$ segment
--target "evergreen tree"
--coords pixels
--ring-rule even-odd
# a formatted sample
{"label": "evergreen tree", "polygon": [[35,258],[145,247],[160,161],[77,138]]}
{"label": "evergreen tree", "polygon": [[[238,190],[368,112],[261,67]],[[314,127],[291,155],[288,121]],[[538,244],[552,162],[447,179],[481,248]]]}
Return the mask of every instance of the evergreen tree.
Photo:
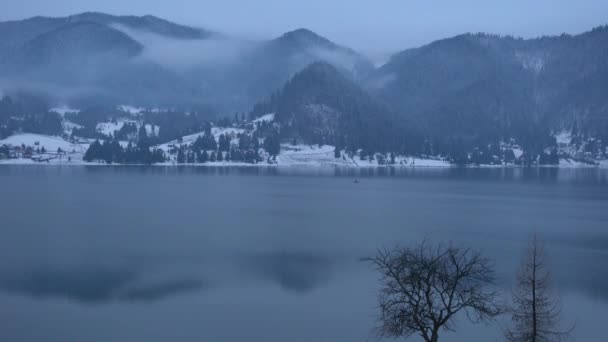
{"label": "evergreen tree", "polygon": [[98,141],[100,140],[95,140],[89,147],[85,153],[85,154],[83,158],[84,161],[91,162],[95,160],[101,159],[101,151],[102,147],[100,142]]}
{"label": "evergreen tree", "polygon": [[178,164],[182,164],[185,163],[186,159],[185,151],[182,144],[179,148],[178,150],[177,157],[177,162]]}
{"label": "evergreen tree", "polygon": [[199,151],[205,148],[205,144],[202,135],[199,135],[191,146],[194,150],[199,150]]}
{"label": "evergreen tree", "polygon": [[527,254],[517,277],[517,285],[513,293],[513,308],[511,308],[513,327],[506,332],[507,339],[512,342],[538,342],[559,341],[566,337],[569,331],[559,331],[559,317],[561,313],[561,309],[557,300],[550,292],[550,275],[545,265],[543,248],[534,236],[528,247]]}
{"label": "evergreen tree", "polygon": [[138,136],[138,146],[142,147],[140,148],[145,148],[149,147],[149,140],[146,128],[145,129],[145,124],[142,124],[139,129]]}
{"label": "evergreen tree", "polygon": [[203,137],[203,148],[206,150],[217,150],[218,148],[217,142],[212,134],[205,134]]}
{"label": "evergreen tree", "polygon": [[198,161],[201,163],[206,163],[209,159],[209,157],[207,151],[203,150],[202,154],[201,155],[201,159]]}
{"label": "evergreen tree", "polygon": [[[267,136],[264,141],[264,148],[271,156],[275,156],[279,154],[280,152],[280,139],[278,131],[277,131],[273,129]],[[257,149],[254,145],[254,149],[256,149],[257,151]],[[254,139],[255,142],[258,139]]]}
{"label": "evergreen tree", "polygon": [[239,145],[238,145],[240,150],[244,151],[252,147],[252,139],[249,135],[245,134],[240,134],[239,139]]}
{"label": "evergreen tree", "polygon": [[503,158],[504,162],[509,164],[514,163],[516,162],[516,158],[513,149],[505,149]]}
{"label": "evergreen tree", "polygon": [[551,149],[548,159],[548,163],[551,165],[559,165],[559,157],[557,148],[552,148],[554,149]]}
{"label": "evergreen tree", "polygon": [[222,133],[219,137],[219,145],[218,143],[219,150],[224,152],[229,150],[230,148],[230,138],[223,134]]}
{"label": "evergreen tree", "polygon": [[10,151],[7,145],[0,145],[0,159],[5,158],[9,158],[10,154]]}
{"label": "evergreen tree", "polygon": [[212,126],[210,122],[205,122],[204,127],[204,135],[207,136],[211,136],[212,134]]}
{"label": "evergreen tree", "polygon": [[242,154],[240,150],[235,148],[232,148],[230,152],[231,158],[234,161],[242,161],[243,159],[243,158]]}

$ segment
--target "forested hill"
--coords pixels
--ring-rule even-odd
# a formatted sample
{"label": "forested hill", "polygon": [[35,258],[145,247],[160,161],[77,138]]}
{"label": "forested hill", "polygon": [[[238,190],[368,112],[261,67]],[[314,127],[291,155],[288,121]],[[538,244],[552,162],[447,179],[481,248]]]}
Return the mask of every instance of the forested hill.
{"label": "forested hill", "polygon": [[560,132],[572,132],[579,137],[600,139],[605,142],[608,137],[608,76],[608,27],[600,27],[576,36],[565,35],[526,40],[485,34],[467,34],[434,42],[428,45],[398,53],[385,65],[375,71],[365,84],[372,94],[383,100],[402,116],[416,121],[422,126],[433,144],[435,152],[443,153],[456,141],[469,149],[514,139],[528,149],[541,150],[554,144],[550,138]]}
{"label": "forested hill", "polygon": [[327,144],[353,151],[361,149],[371,152],[397,151],[400,147],[400,137],[412,137],[404,130],[399,130],[401,120],[393,115],[389,108],[371,96],[351,79],[329,64],[317,61],[295,75],[283,88],[267,100],[256,105],[250,115],[253,118],[269,113],[275,113],[275,121],[281,125],[281,135],[284,140],[320,144]]}

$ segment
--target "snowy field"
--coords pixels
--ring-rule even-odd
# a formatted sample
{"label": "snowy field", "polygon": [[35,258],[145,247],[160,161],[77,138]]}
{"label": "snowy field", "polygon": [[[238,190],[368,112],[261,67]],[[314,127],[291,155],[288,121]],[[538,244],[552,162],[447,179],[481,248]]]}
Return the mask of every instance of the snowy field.
{"label": "snowy field", "polygon": [[35,148],[40,148],[44,147],[48,152],[56,152],[58,148],[66,152],[83,153],[88,149],[88,144],[73,143],[62,138],[29,133],[13,135],[0,141],[0,145],[15,146],[21,146],[23,145]]}
{"label": "snowy field", "polygon": [[[55,137],[29,133],[16,134],[0,141],[0,146],[5,145],[12,147],[21,147],[19,146],[31,147],[33,151],[31,158],[4,159],[0,159],[0,164],[70,164],[79,165],[85,163],[82,159],[89,146],[89,142],[71,142],[59,137]],[[63,153],[58,153],[59,148]]]}

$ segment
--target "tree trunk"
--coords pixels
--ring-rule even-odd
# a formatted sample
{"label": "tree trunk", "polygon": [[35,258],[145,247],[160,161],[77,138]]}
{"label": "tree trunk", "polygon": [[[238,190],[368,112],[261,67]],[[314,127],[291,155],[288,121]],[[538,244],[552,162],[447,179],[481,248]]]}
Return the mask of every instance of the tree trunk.
{"label": "tree trunk", "polygon": [[531,342],[536,342],[537,336],[537,318],[536,305],[537,307],[536,300],[536,267],[537,269],[536,260],[536,240],[534,240],[533,262],[532,277],[532,331]]}
{"label": "tree trunk", "polygon": [[439,328],[434,328],[432,332],[431,339],[430,341],[433,342],[438,342],[438,336]]}

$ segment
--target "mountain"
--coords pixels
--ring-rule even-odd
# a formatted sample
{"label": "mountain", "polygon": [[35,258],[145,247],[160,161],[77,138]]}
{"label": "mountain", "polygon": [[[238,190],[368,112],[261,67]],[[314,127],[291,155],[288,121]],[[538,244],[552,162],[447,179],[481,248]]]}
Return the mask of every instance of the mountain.
{"label": "mountain", "polygon": [[91,99],[148,106],[202,106],[215,108],[216,112],[231,115],[236,111],[246,111],[260,99],[269,95],[284,84],[289,78],[312,62],[319,60],[326,61],[359,78],[372,72],[373,66],[366,58],[352,50],[338,45],[306,29],[295,30],[270,41],[246,42],[203,29],[180,25],[152,16],[116,16],[100,13],[89,12],[61,18],[36,17],[24,20],[0,23],[0,88],[6,92],[43,92],[46,96],[59,102],[86,103]]}
{"label": "mountain", "polygon": [[306,29],[300,29],[286,33],[275,39],[262,43],[252,54],[251,60],[258,71],[252,80],[252,87],[264,86],[267,90],[274,91],[294,74],[313,62],[318,61],[324,61],[331,64],[356,77],[370,73],[374,68],[372,64],[367,58],[348,48],[339,45]]}
{"label": "mountain", "polygon": [[315,62],[293,76],[282,89],[265,101],[257,104],[249,116],[253,118],[262,116],[268,113],[274,113],[274,121],[280,125],[282,139],[286,141],[298,141],[313,144],[326,144],[338,146],[352,152],[361,148],[367,151],[396,151],[399,134],[395,118],[386,106],[373,98],[352,80],[349,75],[326,62]]}
{"label": "mountain", "polygon": [[583,34],[574,36],[566,35],[525,40],[485,34],[466,34],[434,42],[422,47],[403,51],[393,56],[387,64],[376,70],[366,83],[369,90],[403,116],[418,121],[437,146],[461,139],[470,148],[513,138],[521,142],[531,140],[533,136],[545,136],[565,130],[570,131],[574,126],[585,130],[585,134],[608,136],[608,99],[601,95],[608,87],[608,28],[601,27]]}
{"label": "mountain", "polygon": [[355,77],[359,78],[371,72],[374,68],[373,64],[364,56],[349,48],[337,44],[307,29],[303,28],[288,32],[277,38],[266,43],[262,48],[276,56],[281,56],[284,61],[289,61],[293,63],[307,63],[303,61],[323,60],[350,73]]}
{"label": "mountain", "polygon": [[0,48],[4,51],[11,49],[17,48],[37,36],[57,29],[63,26],[80,22],[86,22],[95,23],[107,26],[120,25],[131,29],[145,31],[167,37],[185,39],[203,39],[214,35],[214,32],[202,29],[176,24],[154,16],[148,15],[140,17],[136,16],[118,16],[101,13],[91,12],[88,12],[66,17],[43,17],[39,16],[30,18],[23,20],[0,22]]}
{"label": "mountain", "polygon": [[143,49],[142,45],[124,33],[110,27],[93,22],[80,21],[67,24],[38,36],[21,46],[15,53],[15,63],[24,67],[25,69],[35,67],[62,64],[84,62],[92,58],[108,58],[127,59],[139,55]]}
{"label": "mountain", "polygon": [[69,102],[80,105],[128,103],[152,105],[188,105],[199,102],[200,92],[190,81],[169,68],[153,61],[142,59],[147,47],[134,33],[157,37],[170,41],[202,41],[216,34],[210,31],[179,25],[151,16],[138,17],[132,16],[115,16],[99,13],[84,13],[62,18],[36,17],[24,20],[0,23],[0,89],[7,93],[32,94],[46,98],[52,102]]}
{"label": "mountain", "polygon": [[201,74],[200,79],[211,79],[215,81],[210,90],[216,98],[223,98],[225,103],[229,103],[233,108],[226,108],[227,111],[231,110],[247,111],[258,101],[268,96],[278,89],[294,75],[315,61],[323,61],[331,64],[353,77],[359,78],[370,73],[373,69],[372,63],[364,56],[352,50],[337,44],[307,29],[300,29],[283,34],[277,38],[266,41],[249,43],[246,48],[242,48],[238,59],[235,63],[221,67],[213,66]]}
{"label": "mountain", "polygon": [[177,24],[151,15],[139,16],[116,16],[102,13],[92,12],[88,12],[67,17],[67,21],[72,22],[86,21],[87,22],[94,22],[106,25],[122,25],[131,29],[145,31],[167,37],[183,39],[207,39],[217,34],[213,31]]}
{"label": "mountain", "polygon": [[215,33],[207,30],[180,25],[150,15],[141,17],[133,16],[116,16],[102,13],[90,12],[64,17],[59,17],[55,18],[38,16],[23,20],[0,22],[0,61],[14,54],[14,51],[39,36],[45,34],[58,30],[64,26],[68,27],[81,22],[91,23],[95,23],[106,26],[115,26],[119,25],[125,28],[147,32],[156,34],[171,38],[188,39],[203,39],[214,35]]}

